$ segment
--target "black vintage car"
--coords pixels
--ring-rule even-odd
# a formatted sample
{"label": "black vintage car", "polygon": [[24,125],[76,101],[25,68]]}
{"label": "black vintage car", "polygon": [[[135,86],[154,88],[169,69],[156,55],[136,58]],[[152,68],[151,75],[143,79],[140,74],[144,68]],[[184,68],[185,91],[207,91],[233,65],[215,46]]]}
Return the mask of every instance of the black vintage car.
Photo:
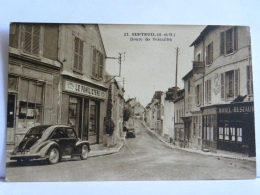
{"label": "black vintage car", "polygon": [[10,160],[16,160],[19,162],[24,162],[28,161],[32,159],[38,159],[43,158],[47,159],[49,163],[54,164],[59,162],[63,156],[79,156],[83,160],[87,159],[90,148],[88,141],[81,141],[77,136],[74,129],[68,126],[60,125],[41,125],[30,128],[23,139],[11,154]]}

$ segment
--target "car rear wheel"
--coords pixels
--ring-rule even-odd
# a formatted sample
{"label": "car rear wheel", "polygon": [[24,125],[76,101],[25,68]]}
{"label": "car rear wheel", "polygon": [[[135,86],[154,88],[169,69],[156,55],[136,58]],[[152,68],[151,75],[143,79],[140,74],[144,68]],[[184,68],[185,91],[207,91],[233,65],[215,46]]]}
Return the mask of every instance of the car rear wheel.
{"label": "car rear wheel", "polygon": [[83,145],[82,148],[81,154],[80,157],[82,160],[86,160],[88,156],[89,150],[89,149],[87,145]]}
{"label": "car rear wheel", "polygon": [[59,162],[60,158],[60,153],[58,149],[54,147],[50,149],[48,157],[49,155],[49,158],[47,159],[50,164],[55,164]]}

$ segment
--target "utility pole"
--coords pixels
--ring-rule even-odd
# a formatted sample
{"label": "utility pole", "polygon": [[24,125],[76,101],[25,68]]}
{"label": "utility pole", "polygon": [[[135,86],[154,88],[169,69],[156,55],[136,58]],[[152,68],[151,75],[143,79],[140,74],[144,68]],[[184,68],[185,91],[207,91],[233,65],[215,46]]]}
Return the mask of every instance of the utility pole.
{"label": "utility pole", "polygon": [[179,49],[177,46],[176,51],[176,71],[175,82],[175,86],[177,89],[177,77],[178,73],[177,75],[178,69],[178,57],[179,53]]}

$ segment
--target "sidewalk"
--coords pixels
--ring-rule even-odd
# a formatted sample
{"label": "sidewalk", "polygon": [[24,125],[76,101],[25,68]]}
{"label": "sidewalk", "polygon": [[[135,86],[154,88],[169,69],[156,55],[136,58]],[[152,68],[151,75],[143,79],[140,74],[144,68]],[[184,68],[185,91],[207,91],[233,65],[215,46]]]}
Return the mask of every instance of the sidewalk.
{"label": "sidewalk", "polygon": [[143,122],[143,124],[147,129],[148,130],[153,134],[161,141],[167,145],[172,148],[181,150],[186,151],[191,153],[195,153],[207,156],[211,156],[227,158],[242,160],[252,161],[256,161],[256,157],[249,157],[243,154],[238,153],[234,153],[226,151],[218,150],[217,153],[207,152],[206,152],[199,150],[188,148],[182,148],[175,146],[174,145],[170,143],[165,141],[156,131],[152,130]]}
{"label": "sidewalk", "polygon": [[[103,146],[103,144],[90,145],[91,151],[89,152],[89,156],[87,157],[95,157],[100,156],[107,155],[115,153],[118,153],[123,146],[123,144],[124,143],[120,142],[115,145],[116,146],[106,148],[106,147]],[[6,150],[6,163],[12,162],[16,162],[12,160],[10,160],[10,152],[11,154],[12,150]]]}

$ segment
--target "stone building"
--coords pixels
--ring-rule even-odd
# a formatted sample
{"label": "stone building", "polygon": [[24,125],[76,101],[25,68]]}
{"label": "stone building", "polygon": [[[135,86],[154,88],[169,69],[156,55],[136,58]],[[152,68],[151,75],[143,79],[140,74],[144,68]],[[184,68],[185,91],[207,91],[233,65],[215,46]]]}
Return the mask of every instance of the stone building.
{"label": "stone building", "polygon": [[[255,139],[254,116],[253,84],[252,73],[251,48],[250,32],[249,27],[241,26],[207,26],[200,34],[196,40],[190,45],[194,47],[194,56],[193,69],[184,77],[185,81],[185,115],[187,128],[190,134],[190,146],[194,147],[202,145],[201,148],[206,151],[226,150],[236,152],[245,153],[251,156],[255,156]],[[187,93],[190,93],[190,99],[187,103]],[[200,143],[200,134],[202,140]]]}

